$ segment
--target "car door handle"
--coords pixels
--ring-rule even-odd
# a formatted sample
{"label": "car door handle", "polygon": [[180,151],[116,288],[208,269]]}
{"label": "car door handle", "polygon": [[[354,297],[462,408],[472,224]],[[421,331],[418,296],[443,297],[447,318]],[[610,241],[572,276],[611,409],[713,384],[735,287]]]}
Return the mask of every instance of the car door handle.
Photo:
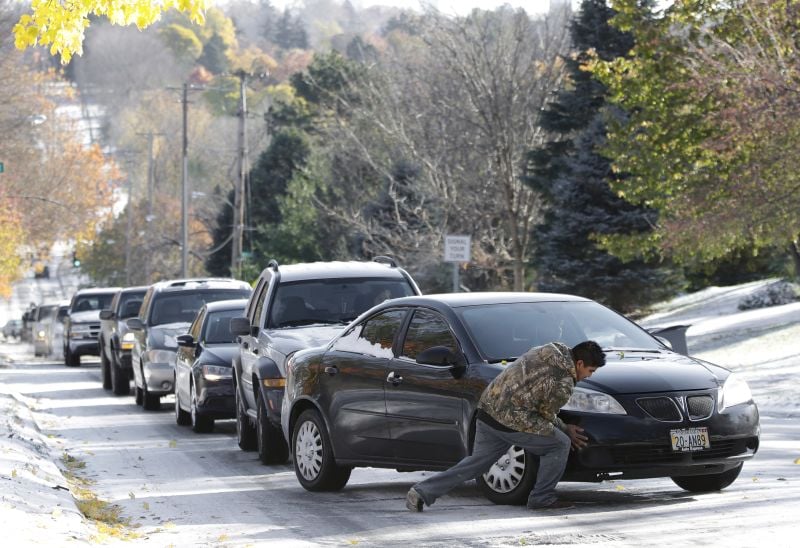
{"label": "car door handle", "polygon": [[334,366],[326,366],[324,370],[324,372],[331,376],[337,374],[339,370],[338,371],[338,367]]}
{"label": "car door handle", "polygon": [[391,383],[396,386],[402,382],[404,377],[400,376],[396,376],[394,371],[393,371],[388,374],[386,381]]}

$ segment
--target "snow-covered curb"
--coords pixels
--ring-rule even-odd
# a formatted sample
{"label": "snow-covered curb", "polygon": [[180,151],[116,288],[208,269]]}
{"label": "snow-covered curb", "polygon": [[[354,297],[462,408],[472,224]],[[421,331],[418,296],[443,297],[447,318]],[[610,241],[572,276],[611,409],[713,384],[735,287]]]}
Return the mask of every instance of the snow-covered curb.
{"label": "snow-covered curb", "polygon": [[[41,544],[48,545],[79,544],[90,544],[90,538],[97,533],[92,525],[85,520],[68,488],[66,479],[56,463],[59,458],[40,431],[33,417],[27,397],[7,392],[7,386],[0,384],[0,466],[0,519],[5,525],[2,533],[3,545],[10,546]],[[0,367],[9,362],[5,356],[0,356]]]}

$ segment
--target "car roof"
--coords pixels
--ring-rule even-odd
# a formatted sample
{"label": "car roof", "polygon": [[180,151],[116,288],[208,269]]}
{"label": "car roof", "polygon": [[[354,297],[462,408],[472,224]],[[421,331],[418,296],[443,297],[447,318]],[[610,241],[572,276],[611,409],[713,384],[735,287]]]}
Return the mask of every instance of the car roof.
{"label": "car roof", "polygon": [[117,287],[112,288],[87,288],[79,290],[75,292],[75,296],[94,295],[99,295],[114,294],[123,288]]}
{"label": "car roof", "polygon": [[205,306],[208,312],[214,312],[226,310],[234,310],[243,309],[246,305],[248,301],[247,299],[232,299],[228,300],[224,300],[207,303]]}
{"label": "car roof", "polygon": [[369,277],[405,279],[401,269],[381,262],[355,261],[333,261],[327,262],[300,263],[288,265],[282,265],[278,267],[281,278],[281,283],[314,279],[359,278]]}
{"label": "car roof", "polygon": [[236,289],[251,289],[250,285],[246,282],[230,278],[194,278],[190,279],[180,279],[158,282],[153,285],[154,292],[180,292],[190,290]]}
{"label": "car roof", "polygon": [[582,302],[588,302],[592,300],[582,297],[567,294],[528,292],[471,292],[469,293],[449,293],[420,296],[405,297],[391,300],[391,304],[428,305],[443,304],[452,308],[480,305],[528,302],[563,302],[567,301]]}
{"label": "car roof", "polygon": [[148,288],[148,286],[136,286],[134,287],[126,287],[120,290],[120,293],[124,294],[131,293],[138,293],[136,292],[145,293]]}

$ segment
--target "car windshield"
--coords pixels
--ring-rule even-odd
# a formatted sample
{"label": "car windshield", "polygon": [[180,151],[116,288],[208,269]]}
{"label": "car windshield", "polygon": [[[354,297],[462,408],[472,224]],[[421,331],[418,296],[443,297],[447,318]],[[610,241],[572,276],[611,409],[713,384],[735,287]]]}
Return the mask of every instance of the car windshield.
{"label": "car windshield", "polygon": [[56,314],[58,309],[58,305],[46,306],[39,307],[38,320],[41,321],[48,320],[54,318]]}
{"label": "car windshield", "polygon": [[287,327],[320,323],[348,323],[370,308],[388,299],[410,296],[414,294],[412,287],[405,279],[357,279],[349,278],[296,282],[283,284],[278,286],[267,327]]}
{"label": "car windshield", "polygon": [[110,304],[113,298],[113,294],[89,294],[78,296],[72,306],[72,312],[79,312],[95,310],[101,310],[110,308]]}
{"label": "car windshield", "polygon": [[236,289],[234,290],[206,290],[202,291],[190,290],[185,290],[160,294],[155,297],[150,314],[149,325],[158,325],[172,323],[191,323],[202,306],[207,303],[223,300],[248,298],[250,289]]}
{"label": "car windshield", "polygon": [[210,312],[207,317],[203,339],[206,344],[223,344],[235,342],[236,336],[230,331],[230,319],[236,317],[242,316],[244,312],[244,307],[238,309]]}
{"label": "car windshield", "polygon": [[536,302],[492,304],[465,307],[457,310],[483,357],[490,362],[515,359],[533,347],[559,341],[571,347],[585,340],[594,340],[605,349],[620,349],[659,352],[664,348],[643,329],[615,312],[595,302],[589,301],[573,301],[569,302]]}

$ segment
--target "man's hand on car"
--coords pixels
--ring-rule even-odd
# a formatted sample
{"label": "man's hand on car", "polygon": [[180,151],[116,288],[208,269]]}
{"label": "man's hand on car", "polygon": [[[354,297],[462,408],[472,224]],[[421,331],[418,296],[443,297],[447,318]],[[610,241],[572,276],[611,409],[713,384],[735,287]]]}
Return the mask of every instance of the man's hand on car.
{"label": "man's hand on car", "polygon": [[576,426],[578,425],[566,424],[566,431],[571,441],[571,445],[573,450],[577,450],[585,447],[588,443],[588,437],[583,434],[584,430],[583,428]]}

